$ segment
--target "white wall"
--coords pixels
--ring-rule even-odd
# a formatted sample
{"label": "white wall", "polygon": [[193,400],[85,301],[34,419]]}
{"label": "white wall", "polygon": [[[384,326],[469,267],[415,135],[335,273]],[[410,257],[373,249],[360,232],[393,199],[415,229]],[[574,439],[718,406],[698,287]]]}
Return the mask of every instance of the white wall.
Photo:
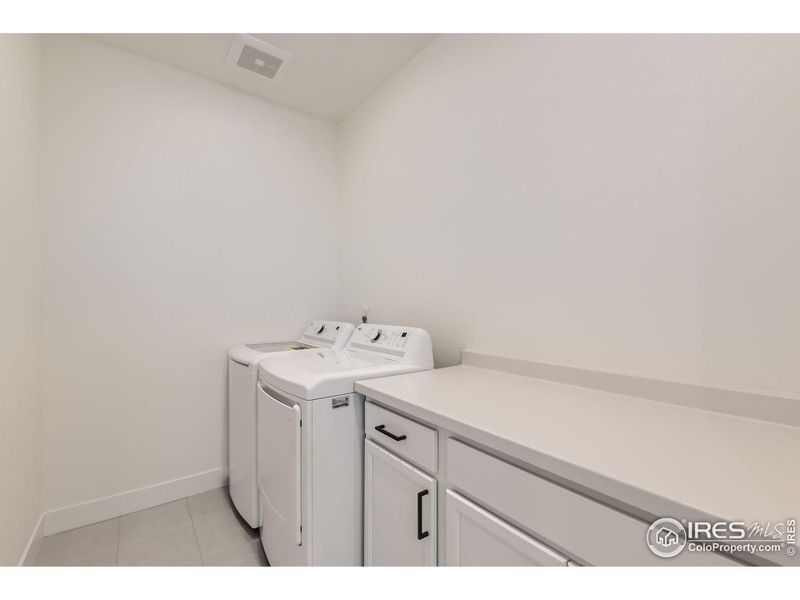
{"label": "white wall", "polygon": [[[0,564],[16,562],[42,508],[53,509],[209,470],[222,474],[226,460],[225,348],[246,338],[295,336],[310,315],[357,319],[361,305],[370,305],[372,320],[420,325],[432,331],[439,366],[456,363],[460,347],[469,347],[546,361],[750,390],[800,395],[800,252],[798,186],[800,182],[800,44],[790,37],[673,37],[439,36],[343,124],[339,149],[336,127],[246,96],[203,79],[77,37],[51,36],[45,52],[43,210],[37,214],[38,47],[34,38],[0,36],[4,90],[0,97],[0,282],[0,477],[16,491],[0,495]],[[40,490],[38,383],[44,401],[44,488]],[[44,244],[42,279],[38,282],[39,244]],[[42,382],[37,382],[36,359],[42,358]],[[341,150],[341,205],[337,161]]]}
{"label": "white wall", "polygon": [[800,394],[800,201],[800,38],[775,36],[439,36],[347,119],[343,129],[341,296],[342,315],[356,320],[360,305],[372,306],[372,321],[417,324],[432,331],[439,367],[457,362],[459,348],[466,347],[558,363],[748,390]]}
{"label": "white wall", "polygon": [[37,233],[38,194],[37,175],[39,143],[39,121],[41,110],[41,43],[37,36],[0,35],[0,70],[3,88],[0,94],[0,565],[17,564],[41,512],[41,426],[37,368],[39,335],[39,239]]}
{"label": "white wall", "polygon": [[45,508],[52,509],[226,466],[227,459],[225,383],[226,347],[250,338],[298,336],[309,317],[335,317],[338,267],[335,249],[338,243],[336,127],[266,103],[186,73],[77,37],[49,37],[46,53],[46,216],[42,225],[46,263],[43,306],[45,431],[44,480]]}

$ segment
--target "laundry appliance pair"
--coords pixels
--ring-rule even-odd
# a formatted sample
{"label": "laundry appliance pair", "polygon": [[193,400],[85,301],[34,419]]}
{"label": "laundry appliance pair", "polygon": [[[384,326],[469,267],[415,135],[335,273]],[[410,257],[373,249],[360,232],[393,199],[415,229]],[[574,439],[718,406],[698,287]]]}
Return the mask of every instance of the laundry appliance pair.
{"label": "laundry appliance pair", "polygon": [[364,396],[354,391],[356,381],[433,368],[431,337],[424,329],[402,326],[362,324],[357,327],[346,323],[313,320],[298,342],[237,346],[229,351],[230,495],[243,518],[253,527],[259,527],[266,555],[272,565],[360,565],[363,561],[363,482]]}

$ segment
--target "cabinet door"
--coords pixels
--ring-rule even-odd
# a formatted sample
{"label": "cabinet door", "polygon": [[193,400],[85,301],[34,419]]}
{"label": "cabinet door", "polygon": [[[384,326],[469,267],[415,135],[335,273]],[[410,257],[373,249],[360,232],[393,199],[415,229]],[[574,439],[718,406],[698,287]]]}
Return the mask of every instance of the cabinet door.
{"label": "cabinet door", "polygon": [[370,441],[365,443],[365,516],[364,538],[365,566],[436,566],[436,480]]}
{"label": "cabinet door", "polygon": [[549,548],[451,490],[447,490],[446,496],[447,562],[448,566],[566,566],[567,560]]}

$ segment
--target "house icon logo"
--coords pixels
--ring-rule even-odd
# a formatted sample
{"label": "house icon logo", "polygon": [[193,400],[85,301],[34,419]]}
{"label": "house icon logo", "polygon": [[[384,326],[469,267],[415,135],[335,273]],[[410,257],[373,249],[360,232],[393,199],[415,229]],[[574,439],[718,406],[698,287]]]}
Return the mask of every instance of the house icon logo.
{"label": "house icon logo", "polygon": [[687,539],[687,533],[682,523],[675,519],[666,517],[668,518],[661,518],[653,522],[647,531],[646,540],[649,548],[655,555],[664,558],[670,558],[676,556],[683,550],[686,545]]}
{"label": "house icon logo", "polygon": [[679,542],[679,537],[677,533],[671,529],[663,526],[656,532],[656,538],[657,542],[663,546],[667,547],[671,547]]}

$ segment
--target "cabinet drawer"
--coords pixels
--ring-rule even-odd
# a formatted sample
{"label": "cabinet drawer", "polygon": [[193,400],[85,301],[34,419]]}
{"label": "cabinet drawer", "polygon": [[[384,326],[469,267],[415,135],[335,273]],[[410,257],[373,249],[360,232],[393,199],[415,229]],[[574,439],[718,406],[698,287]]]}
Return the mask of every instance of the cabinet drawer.
{"label": "cabinet drawer", "polygon": [[672,559],[663,559],[652,554],[646,544],[646,532],[649,524],[618,511],[453,439],[447,439],[447,474],[451,486],[471,497],[487,508],[496,511],[549,544],[559,547],[585,564],[602,565],[617,565],[675,566],[703,565],[716,566],[740,564],[717,554],[683,552]]}
{"label": "cabinet drawer", "polygon": [[369,401],[365,407],[365,428],[366,436],[420,467],[431,473],[435,473],[437,468],[437,431],[398,414],[383,408]]}
{"label": "cabinet drawer", "polygon": [[446,497],[447,519],[447,565],[452,566],[566,566],[568,560],[504,521],[451,490],[447,490]]}

